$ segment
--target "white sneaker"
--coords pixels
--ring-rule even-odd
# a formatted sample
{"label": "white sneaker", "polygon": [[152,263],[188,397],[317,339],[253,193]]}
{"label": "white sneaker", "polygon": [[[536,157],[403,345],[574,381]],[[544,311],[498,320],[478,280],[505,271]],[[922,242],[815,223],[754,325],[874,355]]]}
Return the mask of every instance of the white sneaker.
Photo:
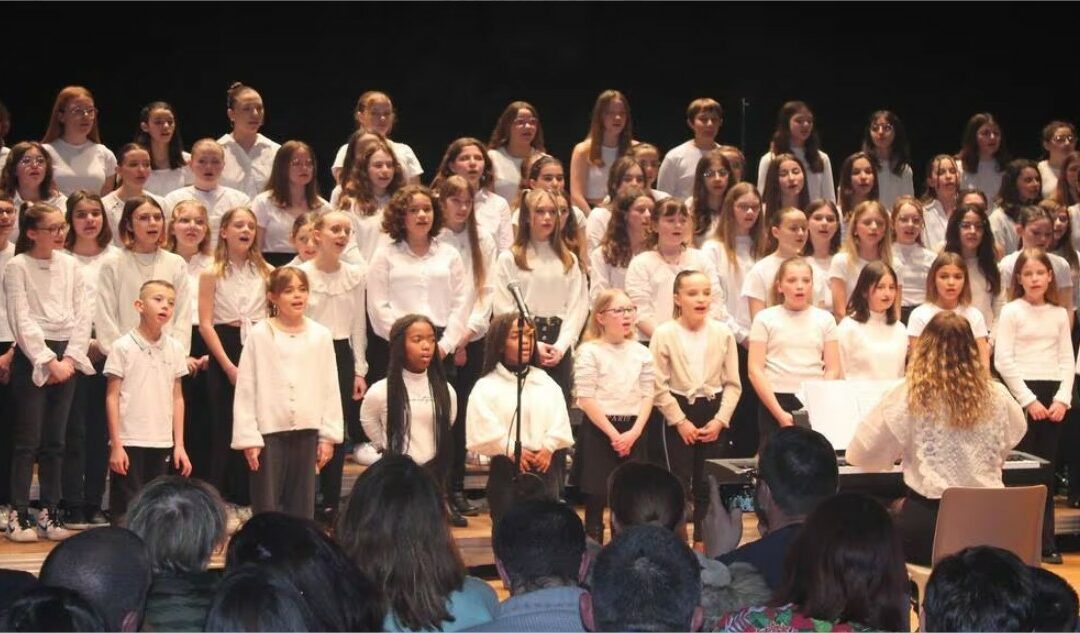
{"label": "white sneaker", "polygon": [[10,506],[5,504],[6,505],[0,505],[0,517],[3,517],[0,520],[0,531],[6,534],[8,530],[9,516],[11,510]]}
{"label": "white sneaker", "polygon": [[382,454],[370,443],[366,443],[357,444],[354,448],[353,455],[354,460],[360,465],[369,466],[375,463],[381,458]]}
{"label": "white sneaker", "polygon": [[38,513],[37,524],[39,535],[51,541],[61,541],[66,539],[73,535],[73,531],[66,528],[64,524],[59,511],[55,508],[43,509]]}
{"label": "white sneaker", "polygon": [[34,542],[38,541],[38,535],[34,523],[27,512],[21,516],[16,510],[12,509],[7,512],[6,523],[7,538],[14,542]]}
{"label": "white sneaker", "polygon": [[252,511],[250,506],[240,506],[229,503],[226,507],[226,514],[227,522],[226,529],[228,534],[233,534],[240,529],[245,522],[250,519],[252,515]]}

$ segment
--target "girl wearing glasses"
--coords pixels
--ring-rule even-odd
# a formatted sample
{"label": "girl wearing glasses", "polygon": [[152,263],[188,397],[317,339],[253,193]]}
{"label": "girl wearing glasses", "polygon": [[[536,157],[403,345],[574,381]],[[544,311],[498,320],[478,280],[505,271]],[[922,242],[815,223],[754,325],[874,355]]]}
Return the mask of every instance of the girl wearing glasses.
{"label": "girl wearing glasses", "polygon": [[693,195],[685,201],[694,220],[693,241],[695,246],[699,248],[716,233],[722,214],[722,205],[729,187],[735,182],[732,168],[726,156],[718,150],[714,149],[705,154],[698,162],[694,171],[692,185]]}
{"label": "girl wearing glasses", "polygon": [[836,193],[831,165],[828,155],[819,150],[820,140],[815,125],[814,115],[807,104],[801,101],[789,101],[781,107],[769,151],[760,159],[757,185],[764,192],[770,165],[775,158],[783,154],[794,154],[800,163],[807,166],[806,187],[810,199],[825,199],[835,202]]}
{"label": "girl wearing glasses", "polygon": [[987,196],[988,200],[997,200],[1002,181],[1002,174],[1010,158],[1000,126],[991,113],[977,113],[970,118],[965,128],[960,151],[957,155],[961,176],[961,187],[973,187],[979,189]]}
{"label": "girl wearing glasses", "polygon": [[1017,223],[1021,207],[1035,205],[1041,200],[1042,183],[1039,170],[1035,162],[1027,159],[1017,159],[1008,163],[1001,178],[1000,197],[996,200],[997,206],[989,215],[994,239],[1004,254],[1010,254],[1019,249],[1019,233]]}
{"label": "girl wearing glasses", "polygon": [[872,261],[882,261],[897,269],[901,266],[893,259],[891,229],[887,210],[879,202],[871,200],[858,204],[851,215],[851,227],[845,239],[841,251],[833,257],[829,272],[829,284],[833,300],[832,311],[838,322],[848,313],[848,300],[852,295],[862,269]]}
{"label": "girl wearing glasses", "polygon": [[[35,141],[23,141],[13,146],[0,176],[0,188],[11,200],[17,211],[27,202],[32,203],[40,202],[56,208],[66,208],[67,198],[58,191],[53,176],[53,162],[49,154],[42,144]],[[17,222],[11,240],[17,239],[19,232]]]}
{"label": "girl wearing glasses", "polygon": [[[410,145],[389,140],[389,136],[396,122],[396,112],[388,95],[378,91],[367,91],[358,98],[354,114],[357,131],[370,133],[380,136],[391,148],[397,160],[401,165],[407,184],[419,184],[423,169]],[[345,158],[349,146],[348,142],[339,148],[332,166],[332,174],[339,183],[343,182],[343,174],[347,176],[348,172]]]}
{"label": "girl wearing glasses", "polygon": [[98,112],[91,92],[82,86],[68,86],[60,91],[54,103],[48,127],[42,140],[44,147],[52,157],[54,174],[59,190],[67,196],[77,190],[99,191],[103,196],[114,189],[117,160],[113,153],[101,143],[98,125]]}
{"label": "girl wearing glasses", "polygon": [[963,196],[961,205],[949,220],[943,250],[961,256],[965,262],[971,293],[970,304],[979,310],[988,328],[992,328],[1004,303],[1001,278],[997,263],[999,250],[995,244],[983,203],[979,198],[982,194],[975,189]]}
{"label": "girl wearing glasses", "polygon": [[876,179],[879,191],[879,200],[889,209],[901,195],[914,196],[912,169],[910,165],[910,148],[904,125],[896,114],[887,110],[879,110],[872,114],[865,129],[862,144],[862,152],[874,156],[877,164]]}
{"label": "girl wearing glasses", "polygon": [[183,143],[177,125],[177,115],[175,110],[168,102],[156,101],[147,105],[140,111],[139,128],[134,141],[149,150],[151,161],[151,173],[146,182],[146,189],[155,195],[164,196],[176,189],[191,184],[192,175],[188,167],[192,156],[183,150]]}
{"label": "girl wearing glasses", "polygon": [[145,186],[151,173],[151,159],[149,151],[143,146],[133,143],[127,143],[118,152],[119,161],[117,170],[118,188],[101,198],[114,244],[122,246],[119,238],[118,223],[126,200],[133,197],[146,195],[153,198],[164,207],[163,200],[154,194],[145,191]]}
{"label": "girl wearing glasses", "polygon": [[[5,267],[3,280],[8,319],[17,349],[11,368],[12,395],[17,405],[12,417],[13,453],[11,489],[11,511],[7,518],[8,538],[17,542],[37,541],[39,537],[51,540],[61,540],[70,536],[57,509],[60,500],[66,426],[76,386],[75,373],[94,374],[94,369],[87,355],[92,323],[92,306],[86,291],[84,274],[75,258],[63,252],[64,237],[68,228],[61,210],[39,203],[28,207],[20,216],[21,231],[15,246],[15,254]],[[29,498],[35,457],[39,467],[41,510],[35,523],[29,516]]]}
{"label": "girl wearing glasses", "polygon": [[648,349],[634,342],[634,324],[636,309],[624,291],[613,288],[601,292],[595,300],[583,343],[577,348],[574,376],[577,404],[588,419],[581,432],[583,468],[581,482],[583,492],[587,494],[585,524],[586,534],[598,543],[603,543],[603,512],[607,502],[607,481],[614,468],[625,461],[645,459],[645,442],[640,441],[652,409],[654,393],[653,359]]}
{"label": "girl wearing glasses", "polygon": [[1042,144],[1047,153],[1047,158],[1038,162],[1038,168],[1042,181],[1042,198],[1052,198],[1057,190],[1057,184],[1061,174],[1062,165],[1067,157],[1076,150],[1076,128],[1072,123],[1063,121],[1052,121],[1043,128],[1042,135]]}
{"label": "girl wearing glasses", "polygon": [[937,254],[923,246],[921,242],[923,219],[922,207],[913,196],[905,195],[897,199],[892,208],[893,234],[895,238],[894,254],[900,265],[898,283],[901,287],[900,320],[906,325],[911,312],[925,301],[927,274]]}
{"label": "girl wearing glasses", "polygon": [[220,137],[218,141],[227,156],[221,178],[222,184],[242,192],[250,198],[255,196],[266,188],[272,169],[274,157],[281,145],[258,133],[265,121],[265,107],[261,96],[255,89],[240,82],[235,82],[227,89],[227,115],[232,125],[232,131]]}
{"label": "girl wearing glasses", "polygon": [[498,119],[489,140],[487,154],[492,164],[494,178],[491,185],[494,192],[508,201],[512,201],[517,196],[522,175],[522,162],[534,154],[546,152],[543,131],[538,112],[534,106],[524,101],[515,101],[508,105]]}
{"label": "girl wearing glasses", "polygon": [[267,262],[273,266],[284,265],[295,256],[296,251],[291,241],[291,232],[297,218],[310,211],[330,211],[329,203],[319,196],[316,176],[317,164],[311,147],[302,141],[291,140],[282,145],[275,157],[266,191],[259,194],[252,200],[251,207],[257,219],[261,241],[259,245]]}

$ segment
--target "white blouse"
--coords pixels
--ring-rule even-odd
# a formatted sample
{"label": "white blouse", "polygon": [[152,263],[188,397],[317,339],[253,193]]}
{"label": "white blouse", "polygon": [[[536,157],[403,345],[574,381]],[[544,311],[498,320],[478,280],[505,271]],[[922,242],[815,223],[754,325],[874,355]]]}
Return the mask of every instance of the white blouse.
{"label": "white blouse", "polygon": [[1010,218],[1006,213],[1003,208],[999,206],[994,208],[989,217],[989,221],[994,239],[1003,250],[1004,255],[1011,254],[1019,249],[1020,237],[1017,230],[1019,225]]}
{"label": "white blouse", "polygon": [[[608,193],[607,189],[609,173],[612,165],[619,157],[619,146],[611,147],[601,145],[601,156],[602,164],[598,166],[588,161],[588,175],[586,185],[586,198],[593,201],[605,198]],[[589,159],[586,154],[586,162]]]}
{"label": "white blouse", "polygon": [[902,271],[897,272],[901,278],[902,306],[917,306],[925,301],[927,279],[930,267],[936,258],[937,254],[917,243],[906,245],[893,243],[894,256],[900,261]]}
{"label": "white blouse", "polygon": [[369,263],[379,248],[390,245],[392,241],[388,234],[383,231],[382,227],[386,204],[389,199],[379,199],[379,206],[371,215],[365,215],[357,211],[354,204],[349,213],[352,229],[353,240],[342,255],[342,259],[351,263]]}
{"label": "white blouse", "polygon": [[[121,198],[120,191],[121,190],[117,189],[102,197],[102,203],[105,213],[105,218],[109,225],[112,235],[112,245],[123,249],[124,245],[120,236],[119,226],[126,199]],[[165,221],[167,225],[169,217],[167,208],[164,199],[148,191],[144,191],[144,195],[153,199],[162,207]]]}
{"label": "white blouse", "polygon": [[43,145],[50,155],[53,165],[53,176],[59,190],[67,196],[78,190],[85,190],[95,193],[99,193],[108,179],[112,178],[116,173],[117,161],[113,152],[103,145],[89,140],[81,145],[72,145],[60,137]]}
{"label": "white blouse", "polygon": [[237,207],[245,207],[249,205],[250,199],[248,195],[239,190],[224,186],[218,186],[211,190],[201,190],[193,184],[173,191],[164,198],[164,210],[166,219],[170,218],[173,209],[178,203],[188,200],[193,200],[202,204],[207,210],[209,222],[207,228],[211,237],[211,249],[215,248],[220,237],[220,227],[222,219],[226,212]]}
{"label": "white blouse", "polygon": [[46,345],[46,341],[68,341],[64,356],[71,358],[79,371],[87,375],[96,373],[87,355],[92,325],[92,304],[86,292],[83,270],[75,259],[62,251],[54,251],[48,260],[35,259],[25,253],[12,257],[5,266],[3,280],[8,322],[15,344],[33,365],[32,380],[37,387],[44,386],[50,376],[47,365],[58,356]]}
{"label": "white blouse", "polygon": [[983,192],[991,203],[997,200],[1002,182],[1003,172],[998,166],[997,161],[992,158],[988,160],[980,159],[975,173],[970,173],[964,169],[962,161],[957,160],[957,167],[959,171],[961,188],[973,187]]}
{"label": "white blouse", "polygon": [[[296,253],[291,241],[292,228],[298,216],[274,202],[270,191],[264,191],[256,196],[251,202],[251,207],[256,217],[256,221],[263,238],[266,252],[277,253]],[[325,212],[331,210],[328,203],[320,197],[317,201],[319,206],[312,210],[316,212]],[[300,210],[300,215],[305,211]]]}
{"label": "white blouse", "polygon": [[376,335],[388,341],[393,324],[403,316],[413,313],[429,316],[436,327],[445,328],[438,345],[444,355],[455,350],[464,335],[469,316],[472,310],[470,283],[461,257],[456,249],[436,238],[431,240],[427,253],[419,256],[403,241],[379,248],[371,261],[368,273],[368,312],[372,328]]}
{"label": "white blouse", "polygon": [[[415,373],[402,369],[402,378],[406,388],[409,414],[408,435],[405,439],[404,453],[410,457],[418,464],[426,464],[437,456],[437,448],[435,434],[435,404],[427,372]],[[376,449],[384,452],[389,446],[387,434],[388,421],[388,384],[386,378],[376,382],[365,395],[360,410],[360,423]],[[449,422],[452,426],[456,420],[457,398],[452,385],[447,384],[450,400]],[[453,438],[445,437],[442,442],[450,442]]]}
{"label": "white blouse", "polygon": [[14,242],[7,242],[0,251],[0,342],[10,342],[14,341],[12,331],[8,319],[6,304],[6,293],[2,292],[4,273],[4,268],[14,255]]}
{"label": "white blouse", "polygon": [[240,323],[241,345],[245,342],[251,327],[257,322],[267,317],[268,310],[266,297],[267,287],[266,281],[253,264],[249,262],[243,267],[238,267],[229,262],[226,266],[224,277],[216,278],[213,303],[212,320],[214,325]]}
{"label": "white blouse", "polygon": [[488,149],[488,155],[492,163],[494,178],[492,185],[495,194],[500,196],[507,201],[511,201],[517,196],[521,179],[521,167],[524,159],[511,156],[505,146],[495,149]]}
{"label": "white blouse", "polygon": [[909,341],[904,324],[898,320],[891,324],[887,324],[885,313],[870,312],[868,321],[864,323],[858,322],[849,316],[844,318],[837,327],[837,337],[839,344],[842,368],[845,379],[854,380],[886,380],[903,378]]}
{"label": "white blouse", "polygon": [[479,228],[490,235],[495,241],[499,252],[510,248],[513,241],[514,235],[511,223],[511,212],[507,200],[496,194],[481,188],[475,195],[473,211]]}
{"label": "white blouse", "polygon": [[1021,298],[1010,302],[1002,309],[995,342],[994,363],[1002,379],[1023,408],[1036,401],[1036,395],[1026,386],[1025,381],[1050,381],[1061,382],[1053,399],[1070,408],[1075,370],[1068,313],[1064,308],[1047,304],[1036,306]]}
{"label": "white blouse", "polygon": [[898,176],[893,172],[891,162],[885,161],[879,161],[879,168],[876,173],[879,190],[879,200],[890,212],[896,199],[903,195],[914,196],[913,173],[910,165],[905,165]]}
{"label": "white blouse", "polygon": [[175,190],[191,184],[195,181],[189,166],[191,157],[188,152],[182,152],[184,165],[180,167],[167,169],[153,169],[144,186],[145,190],[158,196],[163,197]]}
{"label": "white blouse", "polygon": [[748,337],[751,324],[748,299],[741,292],[746,277],[756,262],[753,252],[753,240],[748,236],[737,236],[735,240],[735,261],[730,261],[726,248],[719,240],[709,239],[702,248],[703,254],[712,261],[719,275],[720,284],[724,293],[727,313],[733,316],[733,332],[738,343],[743,343]]}
{"label": "white blouse", "polygon": [[199,297],[198,288],[201,274],[212,266],[213,262],[213,257],[207,254],[199,253],[195,253],[186,263],[189,282],[189,287],[193,289],[191,293],[191,305],[192,325],[196,327],[199,325],[198,303]]}
{"label": "white blouse", "polygon": [[602,247],[595,247],[589,254],[590,268],[589,302],[591,306],[600,294],[608,288],[617,288],[625,290],[625,283],[628,267],[620,267],[609,264],[604,257]]}
{"label": "white blouse", "polygon": [[[477,381],[469,398],[466,421],[466,448],[485,456],[503,455],[512,457],[516,432],[516,408],[517,376],[498,363],[493,370]],[[523,448],[530,451],[545,449],[552,452],[572,446],[574,442],[567,408],[563,406],[552,406],[552,402],[562,402],[563,396],[562,390],[546,372],[534,367],[527,372],[522,393],[521,440]]]}
{"label": "white blouse", "polygon": [[[638,310],[638,321],[650,320],[654,327],[674,318],[674,280],[678,273],[685,270],[694,270],[704,273],[711,281],[711,307],[710,316],[727,324],[730,320],[725,305],[725,298],[718,274],[711,260],[699,250],[685,247],[676,264],[670,264],[655,250],[644,251],[631,259],[626,276],[626,292]],[[639,339],[646,340],[643,334],[639,331]]]}
{"label": "white blouse", "polygon": [[652,398],[654,389],[653,357],[648,348],[634,341],[623,341],[618,344],[613,344],[604,340],[594,340],[581,345],[577,350],[574,367],[574,381],[576,398],[595,398],[603,414],[613,416],[636,416],[640,414],[643,399]]}
{"label": "white blouse", "polygon": [[469,296],[466,304],[472,306],[466,325],[467,329],[473,333],[468,342],[474,342],[486,336],[492,315],[496,273],[494,267],[497,257],[497,249],[494,241],[489,235],[478,228],[479,247],[484,273],[484,284],[482,288],[476,289],[471,249],[466,229],[456,233],[444,227],[438,236],[440,240],[456,249],[463,263]]}
{"label": "white blouse", "polygon": [[570,253],[571,261],[570,270],[565,270],[562,262],[547,242],[539,244],[533,243],[526,246],[526,258],[531,270],[519,269],[510,250],[499,254],[496,264],[496,283],[493,310],[494,315],[516,312],[517,308],[512,295],[507,287],[512,281],[520,283],[522,295],[532,315],[540,317],[560,317],[562,321],[558,338],[554,345],[562,354],[566,353],[578,338],[588,313],[586,281],[574,255]]}
{"label": "white blouse", "polygon": [[307,274],[309,285],[309,297],[306,310],[306,316],[328,328],[333,340],[349,340],[354,356],[354,375],[365,376],[368,368],[366,358],[366,285],[367,269],[366,264],[353,265],[343,261],[337,271],[327,273],[318,269],[313,259],[296,266]]}
{"label": "white blouse", "polygon": [[798,393],[804,380],[822,379],[825,374],[824,352],[827,342],[837,341],[837,327],[833,315],[829,312],[812,306],[799,311],[793,311],[780,304],[761,310],[754,319],[749,336],[751,343],[764,343],[766,347],[764,373],[774,393]]}
{"label": "white blouse", "polygon": [[250,150],[245,150],[234,138],[230,132],[217,140],[225,152],[226,158],[220,181],[222,185],[241,191],[251,199],[265,189],[271,173],[274,159],[281,145],[258,133],[256,139]]}
{"label": "white blouse", "polygon": [[[944,309],[932,303],[924,303],[913,310],[909,317],[907,332],[909,337],[919,337],[931,319]],[[989,334],[988,328],[980,310],[971,305],[961,305],[951,312],[968,319],[974,338],[987,338]]]}
{"label": "white blouse", "polygon": [[1047,159],[1037,162],[1037,168],[1041,178],[1042,190],[1042,198],[1053,198],[1056,192],[1061,169],[1060,168],[1052,167]]}
{"label": "white blouse", "polygon": [[[801,161],[804,169],[805,185],[811,201],[818,199],[824,199],[836,202],[836,192],[830,158],[827,154],[819,150],[818,152],[823,164],[823,169],[820,173],[812,171],[807,163],[805,149],[801,147],[792,147],[791,153]],[[757,183],[759,191],[764,191],[765,180],[769,165],[776,155],[770,150],[759,160],[759,170]]]}
{"label": "white blouse", "polygon": [[94,315],[94,326],[96,337],[106,355],[112,342],[139,324],[139,314],[133,307],[143,283],[153,279],[169,281],[176,290],[174,313],[164,331],[180,342],[186,353],[190,353],[191,331],[190,325],[193,289],[189,285],[187,262],[178,255],[158,248],[154,253],[144,254],[123,248],[103,261],[100,269]]}
{"label": "white blouse", "polygon": [[936,250],[942,247],[946,240],[946,231],[949,218],[946,214],[943,206],[939,200],[935,199],[923,205],[924,213],[924,224],[922,234],[922,244],[929,249]]}
{"label": "white blouse", "polygon": [[997,294],[991,294],[989,290],[989,283],[978,264],[978,259],[975,257],[965,259],[969,278],[969,286],[971,290],[971,305],[980,311],[988,329],[993,334],[997,317],[1006,302],[1006,293],[1003,280],[999,286]]}
{"label": "white blouse", "polygon": [[[395,157],[402,168],[405,180],[421,176],[424,172],[419,161],[411,147],[406,144],[386,139]],[[342,179],[340,173],[344,166],[344,161],[348,148],[347,142],[338,149],[331,170],[335,179]]]}

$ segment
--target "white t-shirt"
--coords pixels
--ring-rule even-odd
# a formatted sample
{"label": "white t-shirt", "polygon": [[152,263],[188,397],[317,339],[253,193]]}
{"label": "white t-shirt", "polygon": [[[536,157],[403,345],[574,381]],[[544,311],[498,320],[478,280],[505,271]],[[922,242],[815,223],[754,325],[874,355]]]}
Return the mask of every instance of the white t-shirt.
{"label": "white t-shirt", "polygon": [[777,305],[760,311],[756,316],[751,327],[749,339],[752,343],[765,343],[766,348],[764,372],[774,393],[798,393],[803,381],[823,378],[825,374],[824,352],[826,343],[837,340],[837,328],[835,319],[831,313],[812,306],[800,311],[792,311],[782,305]]}
{"label": "white t-shirt", "polygon": [[[931,303],[924,303],[912,311],[907,326],[908,337],[917,337],[921,335],[926,326],[933,317],[946,309]],[[959,305],[953,312],[969,321],[973,335],[976,339],[988,337],[988,329],[981,311],[971,305]]]}
{"label": "white t-shirt", "polygon": [[[810,200],[824,199],[836,202],[836,190],[829,156],[820,150],[818,152],[823,164],[823,172],[815,172],[811,170],[806,160],[805,148],[799,147],[793,147],[791,153],[801,160],[804,168],[805,181]],[[765,180],[769,165],[775,156],[772,151],[768,151],[759,161],[758,186],[758,191],[764,191]]]}
{"label": "white t-shirt", "polygon": [[175,190],[193,183],[194,179],[189,166],[191,155],[187,152],[181,152],[185,166],[168,169],[153,169],[143,188],[149,192],[163,197]]}
{"label": "white t-shirt", "polygon": [[1049,161],[1044,159],[1036,164],[1041,178],[1042,188],[1042,198],[1053,198],[1056,191],[1060,174],[1060,168],[1051,167]]}
{"label": "white t-shirt", "polygon": [[1001,186],[1003,171],[998,166],[997,161],[993,159],[987,160],[980,159],[975,173],[970,173],[965,170],[962,161],[956,160],[961,180],[961,188],[973,187],[983,192],[992,204],[998,197]]}
{"label": "white t-shirt", "polygon": [[879,168],[877,172],[877,179],[879,190],[879,201],[890,211],[896,199],[903,195],[914,196],[913,175],[910,165],[905,165],[898,176],[893,172],[891,162],[879,162]]}
{"label": "white t-shirt", "polygon": [[99,194],[107,180],[113,177],[116,172],[117,162],[114,153],[102,144],[88,141],[80,145],[73,145],[58,137],[49,143],[45,143],[44,147],[49,153],[53,163],[53,175],[59,191],[69,197],[74,192],[82,189]]}
{"label": "white t-shirt", "polygon": [[495,193],[507,201],[513,201],[518,194],[521,178],[521,167],[524,159],[511,156],[505,146],[497,149],[488,149],[488,155],[492,163],[494,174],[494,181],[492,187]]}
{"label": "white t-shirt", "polygon": [[119,434],[121,445],[154,448],[168,448],[173,446],[173,394],[176,380],[188,373],[185,352],[181,344],[163,332],[157,342],[151,342],[142,337],[136,329],[114,341],[105,364],[104,373],[121,379],[119,410]]}
{"label": "white t-shirt", "polygon": [[1003,250],[1004,255],[1011,254],[1018,250],[1020,242],[1020,237],[1017,231],[1019,225],[1011,219],[1001,207],[995,207],[989,216],[989,221],[994,239]]}
{"label": "white t-shirt", "polygon": [[586,185],[586,198],[593,201],[601,199],[607,196],[608,177],[612,165],[619,157],[619,147],[609,147],[601,145],[601,152],[602,165],[598,166],[589,162],[588,175]]}
{"label": "white t-shirt", "polygon": [[837,337],[839,342],[841,361],[845,379],[882,380],[904,378],[906,358],[909,342],[904,324],[898,320],[891,324],[887,324],[885,314],[871,312],[867,323],[861,323],[848,316],[841,321],[837,329]]}
{"label": "white t-shirt", "polygon": [[[616,345],[603,340],[595,340],[582,344],[577,351],[574,367],[575,392],[578,398],[595,398],[605,415],[634,416],[640,414],[642,399],[653,397],[654,385],[653,357],[648,348],[633,341],[623,341]],[[703,342],[701,346],[703,355],[705,346]],[[708,328],[701,328],[706,333]]]}
{"label": "white t-shirt", "polygon": [[186,200],[194,200],[200,202],[207,210],[209,219],[208,228],[211,238],[211,249],[215,248],[220,235],[220,224],[225,213],[233,208],[248,205],[250,201],[248,195],[236,189],[220,185],[212,190],[203,190],[194,185],[189,185],[173,191],[165,197],[163,206],[166,218],[171,217],[172,210],[179,203]]}
{"label": "white t-shirt", "polygon": [[660,165],[657,180],[657,187],[679,198],[689,198],[693,193],[693,181],[698,162],[711,150],[720,146],[714,142],[712,148],[700,149],[692,139],[668,151]]}
{"label": "white t-shirt", "polygon": [[937,255],[933,252],[917,243],[906,245],[894,243],[893,247],[895,256],[901,264],[902,272],[898,272],[901,278],[902,294],[902,306],[917,306],[925,301],[926,286],[929,269]]}
{"label": "white t-shirt", "polygon": [[[421,164],[410,146],[387,139],[389,145],[402,169],[405,180],[420,176],[424,173]],[[340,179],[340,173],[344,165],[344,160],[348,147],[347,143],[341,146],[337,152],[332,167],[332,173],[336,179]]]}
{"label": "white t-shirt", "polygon": [[226,156],[223,170],[220,179],[220,184],[243,192],[250,198],[264,190],[269,179],[275,156],[281,145],[258,133],[255,142],[250,150],[244,150],[230,132],[216,140],[224,149]]}
{"label": "white t-shirt", "polygon": [[[264,251],[275,253],[295,253],[296,251],[291,242],[291,234],[296,218],[290,211],[279,206],[274,201],[270,191],[264,191],[255,197],[251,202],[251,207],[256,217],[257,223],[264,240]],[[331,210],[328,203],[323,198],[318,198],[319,207],[313,210],[317,212],[325,212]]]}
{"label": "white t-shirt", "polygon": [[[832,279],[840,279],[845,282],[847,299],[850,300],[862,271],[870,262],[860,257],[856,257],[853,263],[849,254],[845,252],[840,252],[832,257],[829,273],[830,286]],[[902,264],[894,257],[890,265],[896,273],[898,279],[902,279]]]}

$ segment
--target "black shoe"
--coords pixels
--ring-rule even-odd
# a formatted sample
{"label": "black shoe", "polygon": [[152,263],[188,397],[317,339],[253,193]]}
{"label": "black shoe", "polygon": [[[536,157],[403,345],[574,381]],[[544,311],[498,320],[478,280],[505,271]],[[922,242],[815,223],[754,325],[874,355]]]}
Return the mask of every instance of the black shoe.
{"label": "black shoe", "polygon": [[479,516],[479,509],[471,504],[465,495],[463,491],[454,491],[450,497],[450,506],[463,516]]}
{"label": "black shoe", "polygon": [[63,510],[64,525],[68,528],[74,530],[84,530],[90,527],[90,526],[83,508],[81,507],[74,507]]}
{"label": "black shoe", "polygon": [[84,511],[86,522],[90,527],[101,527],[109,525],[109,521],[105,514],[100,507],[94,506],[87,506]]}
{"label": "black shoe", "polygon": [[451,502],[449,505],[449,518],[450,524],[454,527],[463,528],[468,526],[468,521],[454,506]]}
{"label": "black shoe", "polygon": [[323,507],[316,507],[314,514],[314,518],[317,523],[325,529],[333,529],[336,517],[335,508],[328,506]]}
{"label": "black shoe", "polygon": [[1061,555],[1058,551],[1054,550],[1043,554],[1041,559],[1043,563],[1050,564],[1059,565],[1063,564],[1063,559]]}

